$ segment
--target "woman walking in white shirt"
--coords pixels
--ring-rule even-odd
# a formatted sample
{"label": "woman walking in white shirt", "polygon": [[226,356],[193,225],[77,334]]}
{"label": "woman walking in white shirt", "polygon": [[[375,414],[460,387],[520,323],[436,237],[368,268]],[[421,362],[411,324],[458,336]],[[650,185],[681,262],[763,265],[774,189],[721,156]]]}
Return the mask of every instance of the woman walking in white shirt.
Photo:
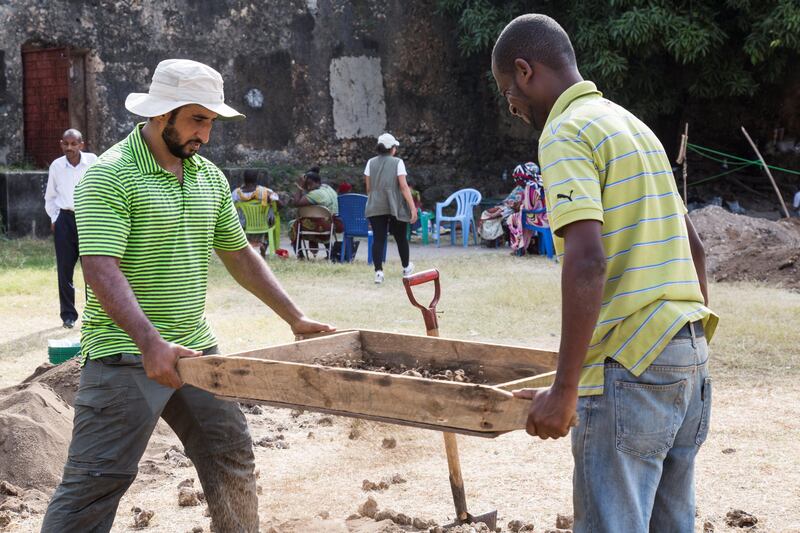
{"label": "woman walking in white shirt", "polygon": [[375,284],[384,282],[383,263],[383,252],[388,230],[395,238],[403,269],[403,276],[409,276],[413,271],[414,265],[410,262],[407,235],[408,224],[416,223],[417,215],[410,189],[406,180],[406,169],[402,159],[395,157],[399,143],[395,137],[388,133],[378,136],[377,156],[369,160],[364,171],[366,188],[368,198],[365,214],[369,220],[374,236],[372,254],[375,271]]}

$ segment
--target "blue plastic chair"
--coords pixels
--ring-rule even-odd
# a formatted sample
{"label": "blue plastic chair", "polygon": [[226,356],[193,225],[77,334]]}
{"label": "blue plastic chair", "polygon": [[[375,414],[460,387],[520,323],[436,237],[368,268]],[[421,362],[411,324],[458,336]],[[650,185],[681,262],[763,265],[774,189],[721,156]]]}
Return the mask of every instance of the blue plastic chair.
{"label": "blue plastic chair", "polygon": [[[353,237],[367,237],[368,241],[368,247],[367,251],[368,263],[372,265],[372,254],[373,232],[369,227],[369,223],[365,215],[365,209],[368,197],[362,194],[349,193],[338,196],[339,218],[343,221],[344,227],[344,232],[342,238],[342,244],[340,256],[340,261],[344,263],[345,257],[349,257],[352,262]],[[388,244],[388,238],[384,247],[383,256],[385,261]]]}
{"label": "blue plastic chair", "polygon": [[[474,189],[468,188],[457,191],[449,196],[445,201],[436,203],[434,230],[437,248],[440,244],[441,223],[450,222],[451,245],[455,245],[455,236],[456,222],[461,224],[463,239],[463,246],[467,248],[470,229],[472,232],[475,244],[478,245],[477,227],[474,220],[473,210],[480,202],[482,197],[480,192]],[[453,216],[444,216],[442,213],[443,208],[447,207],[453,203],[454,200],[456,203],[456,214]]]}
{"label": "blue plastic chair", "polygon": [[540,214],[546,212],[546,207],[534,210],[521,210],[522,224],[524,229],[533,230],[539,234],[539,254],[542,255],[546,254],[549,259],[553,259],[555,255],[553,238],[550,228],[543,228],[526,223],[528,219],[527,214]]}

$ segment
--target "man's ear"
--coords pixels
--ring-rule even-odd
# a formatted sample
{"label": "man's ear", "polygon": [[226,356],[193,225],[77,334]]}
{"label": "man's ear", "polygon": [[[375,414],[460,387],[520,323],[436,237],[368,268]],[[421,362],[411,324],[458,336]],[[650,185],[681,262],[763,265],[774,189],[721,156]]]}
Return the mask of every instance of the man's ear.
{"label": "man's ear", "polygon": [[515,77],[518,83],[521,82],[527,83],[533,75],[533,66],[523,59],[517,58],[514,62]]}

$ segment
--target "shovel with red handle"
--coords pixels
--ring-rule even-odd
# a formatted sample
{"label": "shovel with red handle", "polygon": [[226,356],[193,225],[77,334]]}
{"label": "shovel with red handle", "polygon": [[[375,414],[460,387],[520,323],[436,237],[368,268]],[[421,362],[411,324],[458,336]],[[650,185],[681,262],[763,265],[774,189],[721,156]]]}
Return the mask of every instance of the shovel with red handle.
{"label": "shovel with red handle", "polygon": [[[439,337],[438,322],[436,314],[436,306],[439,300],[441,293],[438,269],[431,269],[403,278],[403,283],[411,303],[422,311],[428,336]],[[444,432],[445,449],[448,463],[449,477],[456,513],[456,522],[443,526],[447,528],[462,524],[484,522],[493,532],[496,528],[497,514],[496,510],[477,516],[471,515],[467,510],[466,498],[457,445],[456,434]],[[427,307],[419,303],[414,296],[412,287],[426,282],[434,281],[434,295]]]}

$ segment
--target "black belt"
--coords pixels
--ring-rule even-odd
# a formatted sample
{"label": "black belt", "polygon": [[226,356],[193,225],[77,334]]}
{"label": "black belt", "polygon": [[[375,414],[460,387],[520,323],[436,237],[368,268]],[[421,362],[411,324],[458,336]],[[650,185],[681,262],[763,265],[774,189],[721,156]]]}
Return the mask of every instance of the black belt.
{"label": "black belt", "polygon": [[74,215],[74,210],[70,209],[66,209],[62,208],[61,207],[60,212],[64,212],[69,213]]}
{"label": "black belt", "polygon": [[692,328],[694,331],[694,338],[700,338],[704,337],[704,332],[703,328],[702,321],[696,321],[694,322],[687,322],[674,336],[674,338],[692,338]]}

